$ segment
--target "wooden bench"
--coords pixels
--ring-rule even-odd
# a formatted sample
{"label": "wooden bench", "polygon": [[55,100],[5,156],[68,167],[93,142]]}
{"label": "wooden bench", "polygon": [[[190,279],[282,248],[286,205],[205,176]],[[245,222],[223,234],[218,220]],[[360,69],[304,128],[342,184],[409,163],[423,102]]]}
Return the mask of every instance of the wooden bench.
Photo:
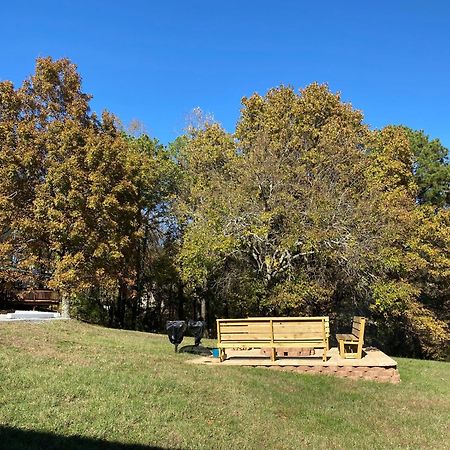
{"label": "wooden bench", "polygon": [[60,297],[59,292],[53,290],[45,289],[34,289],[36,290],[24,291],[21,292],[17,295],[19,303],[31,306],[34,308],[37,307],[49,307],[58,306],[60,302]]}
{"label": "wooden bench", "polygon": [[[366,318],[356,316],[353,318],[352,331],[350,334],[336,334],[336,338],[338,342],[339,346],[339,352],[341,358],[352,358],[361,359],[362,355],[362,351],[364,340],[364,336],[365,324]],[[350,347],[350,352],[346,352],[345,346]]]}
{"label": "wooden bench", "polygon": [[323,349],[322,361],[326,361],[327,353],[329,346],[329,317],[298,317],[288,318],[273,317],[267,318],[227,319],[217,319],[218,346],[221,363],[226,357],[225,348],[271,348],[271,361],[276,359],[276,348],[304,348]]}

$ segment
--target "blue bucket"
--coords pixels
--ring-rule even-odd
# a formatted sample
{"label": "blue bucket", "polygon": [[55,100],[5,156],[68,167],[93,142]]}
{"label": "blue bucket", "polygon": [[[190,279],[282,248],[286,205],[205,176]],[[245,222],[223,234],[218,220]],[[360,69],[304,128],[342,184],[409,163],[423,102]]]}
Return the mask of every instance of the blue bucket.
{"label": "blue bucket", "polygon": [[213,348],[211,349],[212,355],[215,358],[219,358],[219,348]]}

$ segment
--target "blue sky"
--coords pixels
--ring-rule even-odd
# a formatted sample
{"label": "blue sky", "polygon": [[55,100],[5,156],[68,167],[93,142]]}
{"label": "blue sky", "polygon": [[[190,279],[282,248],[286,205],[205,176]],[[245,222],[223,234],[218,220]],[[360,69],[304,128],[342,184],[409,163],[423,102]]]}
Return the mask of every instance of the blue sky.
{"label": "blue sky", "polygon": [[450,147],[450,1],[311,1],[199,1],[95,1],[42,1],[2,2],[0,36],[1,40],[0,79],[8,79],[19,85],[32,71],[37,56],[68,57],[77,64],[83,79],[85,91],[94,95],[92,109],[98,112],[107,109],[115,113],[126,123],[134,119],[140,120],[150,134],[164,142],[171,141],[182,132],[188,112],[198,106],[212,115],[231,132],[239,115],[240,99],[255,92],[264,93],[271,87],[287,83],[299,89],[314,81],[327,82],[332,90],[341,92],[343,99],[364,112],[366,123],[373,127],[402,123],[425,132]]}

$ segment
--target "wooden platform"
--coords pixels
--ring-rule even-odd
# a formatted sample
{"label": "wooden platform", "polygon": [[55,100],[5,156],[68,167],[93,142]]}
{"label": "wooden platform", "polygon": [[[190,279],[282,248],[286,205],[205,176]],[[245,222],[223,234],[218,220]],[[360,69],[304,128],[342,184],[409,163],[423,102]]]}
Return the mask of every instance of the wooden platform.
{"label": "wooden platform", "polygon": [[200,357],[187,361],[194,364],[203,364],[219,368],[220,367],[238,366],[257,367],[315,375],[327,375],[354,380],[363,380],[396,384],[400,382],[400,375],[397,368],[397,362],[378,349],[363,351],[362,359],[342,359],[337,348],[332,348],[327,352],[328,358],[326,362],[317,357],[278,357],[276,361],[271,361],[268,357],[261,354],[261,350],[256,349],[235,351],[227,350],[227,359],[221,363],[218,358],[208,357]]}
{"label": "wooden platform", "polygon": [[190,362],[200,364],[218,364],[221,366],[253,366],[270,367],[274,366],[287,367],[313,366],[316,367],[368,367],[397,368],[397,362],[379,350],[374,350],[364,351],[362,359],[344,359],[340,357],[337,347],[330,349],[327,354],[329,358],[323,362],[321,358],[313,357],[298,357],[294,358],[288,357],[278,357],[276,361],[272,361],[266,356],[262,355],[260,349],[246,350],[227,350],[227,359],[220,363],[218,358],[206,357],[197,358]]}

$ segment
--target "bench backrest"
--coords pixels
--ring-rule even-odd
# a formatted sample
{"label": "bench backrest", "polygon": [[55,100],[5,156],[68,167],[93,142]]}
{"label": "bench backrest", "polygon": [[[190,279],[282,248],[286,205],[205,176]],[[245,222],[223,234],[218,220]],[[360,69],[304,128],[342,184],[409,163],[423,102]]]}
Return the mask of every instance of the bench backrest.
{"label": "bench backrest", "polygon": [[[314,316],[312,317],[288,317],[290,318],[282,317],[269,317],[266,319],[271,319],[276,320],[280,319],[281,320],[288,320],[286,319],[293,320],[298,319],[303,321],[308,320],[324,319],[325,324],[325,328],[326,338],[330,338],[330,323],[329,316]],[[252,317],[248,319],[259,319],[261,318],[256,317]]]}
{"label": "bench backrest", "polygon": [[324,318],[316,318],[310,319],[306,318],[301,320],[294,320],[286,321],[277,319],[273,321],[274,339],[275,342],[290,341],[312,340],[321,341],[326,339],[326,327]]}
{"label": "bench backrest", "polygon": [[227,342],[258,343],[295,343],[305,341],[322,342],[327,343],[329,335],[329,317],[307,317],[287,318],[273,317],[271,318],[226,319],[217,319],[217,325],[218,339],[219,343]]}
{"label": "bench backrest", "polygon": [[352,334],[358,338],[359,340],[363,340],[364,338],[365,323],[366,319],[364,317],[355,316],[353,319],[352,330]]}

